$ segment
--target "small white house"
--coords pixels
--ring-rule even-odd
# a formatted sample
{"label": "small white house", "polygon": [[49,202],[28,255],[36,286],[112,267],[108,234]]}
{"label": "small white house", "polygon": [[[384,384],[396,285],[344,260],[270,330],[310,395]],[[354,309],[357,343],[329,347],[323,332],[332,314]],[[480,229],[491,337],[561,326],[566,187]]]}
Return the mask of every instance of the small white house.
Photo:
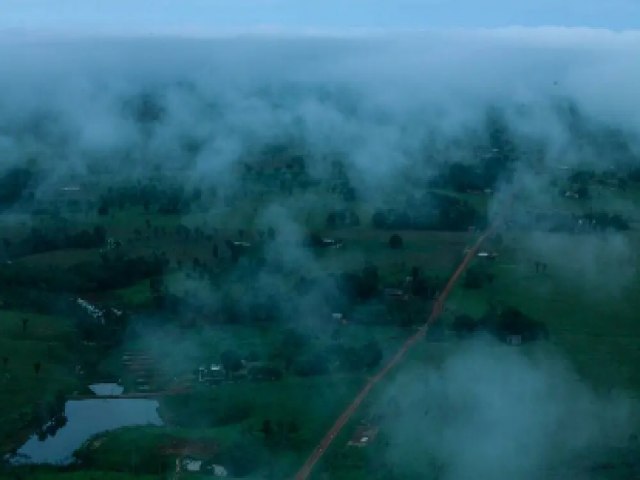
{"label": "small white house", "polygon": [[336,248],[341,248],[343,244],[344,243],[340,240],[335,239],[331,238],[321,238],[321,243],[323,247]]}
{"label": "small white house", "polygon": [[104,310],[98,308],[87,301],[81,298],[77,298],[76,303],[82,308],[91,316],[95,319],[100,320],[103,325],[105,324],[104,314]]}
{"label": "small white house", "polygon": [[497,258],[498,254],[494,252],[482,251],[479,252],[475,255],[480,258],[484,258],[493,260],[493,259]]}
{"label": "small white house", "polygon": [[237,247],[242,248],[247,248],[251,247],[251,243],[244,241],[233,241],[232,244]]}
{"label": "small white house", "polygon": [[208,367],[200,366],[198,370],[198,378],[199,382],[203,382],[211,380],[220,380],[224,378],[225,372],[223,366],[219,364],[212,364]]}
{"label": "small white house", "polygon": [[190,472],[200,472],[202,467],[203,462],[204,461],[191,458],[184,458],[182,461],[182,466],[185,471]]}
{"label": "small white house", "polygon": [[212,465],[211,466],[211,470],[212,474],[216,477],[220,477],[225,478],[223,477],[228,477],[228,472],[227,470],[224,466],[220,465],[214,464]]}

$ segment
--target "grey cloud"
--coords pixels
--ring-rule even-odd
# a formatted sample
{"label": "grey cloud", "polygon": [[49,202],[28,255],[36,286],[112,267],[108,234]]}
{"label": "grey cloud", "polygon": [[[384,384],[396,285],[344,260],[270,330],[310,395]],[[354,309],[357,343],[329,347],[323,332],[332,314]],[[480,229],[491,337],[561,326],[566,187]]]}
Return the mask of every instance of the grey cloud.
{"label": "grey cloud", "polygon": [[[400,471],[411,472],[412,468],[424,473],[430,457],[432,469],[439,469],[443,478],[448,480],[487,479],[587,478],[587,472],[608,448],[625,446],[637,420],[634,403],[622,393],[598,394],[580,381],[572,370],[560,357],[549,351],[524,354],[521,350],[498,345],[488,340],[477,340],[460,347],[439,367],[401,373],[382,398],[379,408],[388,413],[383,427],[389,432],[388,458]],[[393,401],[397,402],[395,410],[387,410]]]}
{"label": "grey cloud", "polygon": [[[572,98],[581,110],[636,137],[640,130],[640,99],[632,87],[640,73],[630,60],[640,49],[638,37],[630,33],[618,34],[604,31],[547,29],[513,29],[501,31],[436,32],[414,36],[354,38],[248,38],[211,40],[139,39],[56,41],[0,45],[7,59],[0,82],[7,94],[1,102],[5,128],[17,118],[27,119],[36,111],[54,112],[55,124],[48,127],[61,138],[60,144],[43,146],[60,148],[58,163],[81,161],[95,153],[115,155],[133,144],[141,156],[158,158],[179,155],[178,140],[188,134],[203,141],[204,147],[196,161],[199,174],[209,168],[219,176],[238,159],[248,144],[258,144],[289,136],[301,138],[320,151],[345,153],[360,177],[378,184],[398,170],[419,167],[423,151],[442,138],[445,142],[477,130],[489,105],[503,107],[513,120],[514,130],[545,143],[549,164],[570,159],[575,146],[552,106],[558,98]],[[167,114],[148,138],[142,138],[122,114],[121,98],[146,90],[160,92]],[[174,87],[179,81],[194,85],[193,92]]]}
{"label": "grey cloud", "polygon": [[585,288],[593,298],[599,298],[613,294],[621,294],[625,292],[624,287],[628,286],[637,276],[637,254],[628,235],[610,232],[598,235],[589,236],[577,239],[574,235],[557,235],[532,234],[522,239],[522,246],[527,253],[529,258],[542,259],[550,265],[556,275],[567,285],[572,285]]}
{"label": "grey cloud", "polygon": [[[636,158],[640,150],[640,98],[635,85],[640,83],[640,67],[633,60],[640,55],[640,33],[587,29],[544,28],[512,28],[492,30],[457,30],[398,35],[316,36],[258,35],[211,39],[147,38],[112,38],[3,40],[0,44],[0,55],[7,60],[0,67],[0,149],[4,166],[34,157],[51,172],[44,182],[62,181],[71,172],[85,172],[100,164],[126,177],[147,175],[154,164],[181,167],[187,182],[211,183],[230,189],[238,187],[237,164],[251,158],[266,144],[295,143],[309,156],[308,170],[318,178],[326,174],[331,158],[344,159],[351,182],[363,197],[379,201],[421,186],[448,161],[474,161],[469,142],[483,143],[487,109],[496,108],[503,114],[524,156],[512,180],[501,188],[491,206],[497,213],[516,191],[537,206],[552,206],[546,198],[555,194],[552,182],[560,177],[555,167],[606,168],[610,158],[578,136],[593,139],[592,132],[608,128],[619,130]],[[139,126],[125,107],[129,101],[142,93],[153,95],[164,113],[154,125]],[[575,109],[582,129],[577,135],[568,122]],[[187,143],[198,147],[190,153],[185,149]]]}

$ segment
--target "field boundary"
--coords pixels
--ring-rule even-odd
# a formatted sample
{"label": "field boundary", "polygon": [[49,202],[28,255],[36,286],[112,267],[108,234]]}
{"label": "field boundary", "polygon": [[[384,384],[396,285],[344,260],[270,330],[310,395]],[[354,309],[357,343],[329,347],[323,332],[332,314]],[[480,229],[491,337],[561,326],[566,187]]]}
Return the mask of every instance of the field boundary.
{"label": "field boundary", "polygon": [[382,380],[389,372],[401,362],[408,351],[420,340],[424,337],[432,324],[439,318],[443,311],[445,302],[459,279],[473,259],[486,239],[494,233],[496,229],[495,223],[483,233],[465,255],[462,261],[449,279],[444,289],[436,301],[428,318],[418,331],[407,339],[397,352],[375,376],[370,378],[354,399],[337,419],[294,477],[295,480],[306,480],[317,463],[322,457],[335,438],[354,414],[376,384]]}

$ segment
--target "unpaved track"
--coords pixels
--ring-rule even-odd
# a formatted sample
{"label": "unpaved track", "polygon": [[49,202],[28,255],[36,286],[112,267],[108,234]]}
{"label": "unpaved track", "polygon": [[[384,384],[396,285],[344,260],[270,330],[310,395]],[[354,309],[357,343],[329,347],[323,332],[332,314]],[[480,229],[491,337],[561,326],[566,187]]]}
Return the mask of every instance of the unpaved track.
{"label": "unpaved track", "polygon": [[295,476],[295,480],[306,480],[315,466],[344,426],[351,418],[373,387],[389,373],[394,367],[400,363],[407,352],[414,344],[424,337],[430,326],[436,321],[443,311],[445,302],[459,279],[475,256],[482,244],[496,229],[495,224],[483,233],[468,252],[449,280],[446,286],[435,303],[427,320],[418,330],[415,334],[408,338],[398,351],[384,367],[375,376],[371,378],[339,417],[315,449]]}

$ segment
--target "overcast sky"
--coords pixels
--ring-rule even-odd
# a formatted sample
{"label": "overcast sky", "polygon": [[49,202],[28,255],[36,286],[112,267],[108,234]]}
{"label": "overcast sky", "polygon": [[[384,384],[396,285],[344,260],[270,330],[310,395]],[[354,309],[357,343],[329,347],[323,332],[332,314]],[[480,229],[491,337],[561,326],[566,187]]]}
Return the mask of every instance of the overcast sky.
{"label": "overcast sky", "polygon": [[240,30],[290,30],[301,31],[359,29],[420,29],[462,27],[489,28],[511,26],[543,26],[594,27],[620,30],[635,29],[640,26],[640,0],[0,0],[0,30],[61,31],[68,33],[127,33],[148,34],[153,33],[202,34]]}

